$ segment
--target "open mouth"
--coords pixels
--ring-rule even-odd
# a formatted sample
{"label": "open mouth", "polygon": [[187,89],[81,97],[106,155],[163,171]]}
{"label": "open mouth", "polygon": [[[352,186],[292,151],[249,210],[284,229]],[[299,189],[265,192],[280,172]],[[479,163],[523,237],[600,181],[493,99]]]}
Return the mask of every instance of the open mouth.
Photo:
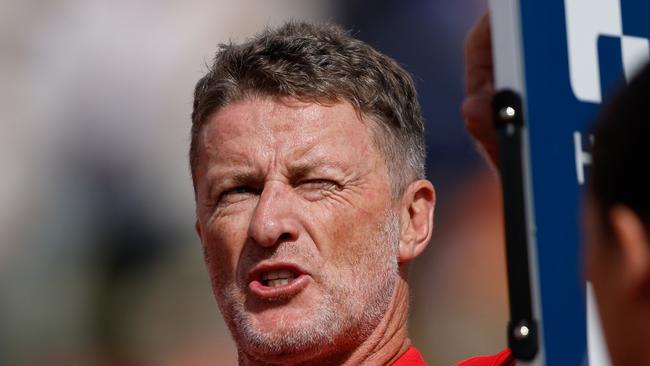
{"label": "open mouth", "polygon": [[288,263],[271,263],[258,266],[249,274],[249,289],[254,296],[263,299],[284,299],[293,297],[307,287],[312,280],[311,276],[303,271],[299,266]]}
{"label": "open mouth", "polygon": [[293,280],[298,277],[298,274],[291,270],[285,269],[279,270],[273,270],[267,271],[260,273],[260,282],[265,286],[273,288],[278,287],[289,284]]}

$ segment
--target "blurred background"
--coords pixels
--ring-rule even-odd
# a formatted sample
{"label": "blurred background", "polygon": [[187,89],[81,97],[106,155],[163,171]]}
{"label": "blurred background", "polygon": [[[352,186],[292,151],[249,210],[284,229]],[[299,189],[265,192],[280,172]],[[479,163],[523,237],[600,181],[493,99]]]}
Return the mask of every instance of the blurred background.
{"label": "blurred background", "polygon": [[193,230],[194,214],[192,189],[187,159],[193,86],[205,70],[219,43],[244,39],[265,27],[296,19],[337,22],[399,62],[415,76],[427,125],[428,174],[437,189],[436,229],[430,246],[412,269],[411,337],[430,365],[448,365],[474,355],[497,352],[506,346],[507,299],[499,186],[494,173],[485,165],[463,128],[460,107],[463,94],[463,41],[466,31],[486,6],[485,0],[336,1],[264,0],[221,1],[141,0],[137,1],[61,0],[0,0],[0,169],[0,365],[236,365],[236,350],[213,300],[199,242]]}

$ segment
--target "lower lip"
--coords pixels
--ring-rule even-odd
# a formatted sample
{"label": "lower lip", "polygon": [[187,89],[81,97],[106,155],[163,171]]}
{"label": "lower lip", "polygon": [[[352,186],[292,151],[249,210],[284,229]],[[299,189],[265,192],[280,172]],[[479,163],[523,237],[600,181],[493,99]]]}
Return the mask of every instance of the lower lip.
{"label": "lower lip", "polygon": [[285,285],[274,287],[265,286],[259,280],[254,280],[249,283],[249,289],[253,295],[263,299],[268,299],[289,298],[294,296],[308,286],[310,277],[304,274],[302,274]]}

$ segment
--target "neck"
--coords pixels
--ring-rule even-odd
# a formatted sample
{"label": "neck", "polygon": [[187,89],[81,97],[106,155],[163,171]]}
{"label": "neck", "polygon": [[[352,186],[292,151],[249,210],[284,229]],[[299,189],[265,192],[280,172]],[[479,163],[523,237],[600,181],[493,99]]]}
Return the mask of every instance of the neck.
{"label": "neck", "polygon": [[321,365],[325,364],[332,365],[343,365],[347,366],[364,364],[371,365],[390,365],[402,355],[410,347],[410,340],[408,339],[407,328],[409,289],[405,277],[404,268],[400,268],[400,276],[398,276],[394,292],[388,309],[378,325],[367,338],[360,343],[355,343],[346,347],[345,345],[333,345],[330,352],[324,352],[320,355],[312,359],[295,362],[295,358],[290,356],[284,361],[269,363],[251,358],[242,352],[239,353],[239,362],[241,366],[253,365],[257,366],[272,365]]}
{"label": "neck", "polygon": [[410,347],[410,342],[407,329],[408,307],[409,290],[408,285],[401,275],[399,276],[396,285],[395,293],[388,310],[380,323],[366,340],[358,347],[350,353],[348,358],[341,363],[343,365],[358,365],[362,364],[377,365],[390,365],[404,353]]}

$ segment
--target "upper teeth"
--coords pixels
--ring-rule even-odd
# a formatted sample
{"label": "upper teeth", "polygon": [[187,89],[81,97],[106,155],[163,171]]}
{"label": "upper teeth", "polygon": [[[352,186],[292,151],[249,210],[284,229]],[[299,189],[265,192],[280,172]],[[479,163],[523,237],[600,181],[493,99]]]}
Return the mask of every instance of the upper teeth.
{"label": "upper teeth", "polygon": [[297,276],[293,271],[289,270],[270,270],[272,271],[268,271],[261,273],[261,280],[263,281],[267,281],[279,279],[288,279],[290,280],[296,278]]}

